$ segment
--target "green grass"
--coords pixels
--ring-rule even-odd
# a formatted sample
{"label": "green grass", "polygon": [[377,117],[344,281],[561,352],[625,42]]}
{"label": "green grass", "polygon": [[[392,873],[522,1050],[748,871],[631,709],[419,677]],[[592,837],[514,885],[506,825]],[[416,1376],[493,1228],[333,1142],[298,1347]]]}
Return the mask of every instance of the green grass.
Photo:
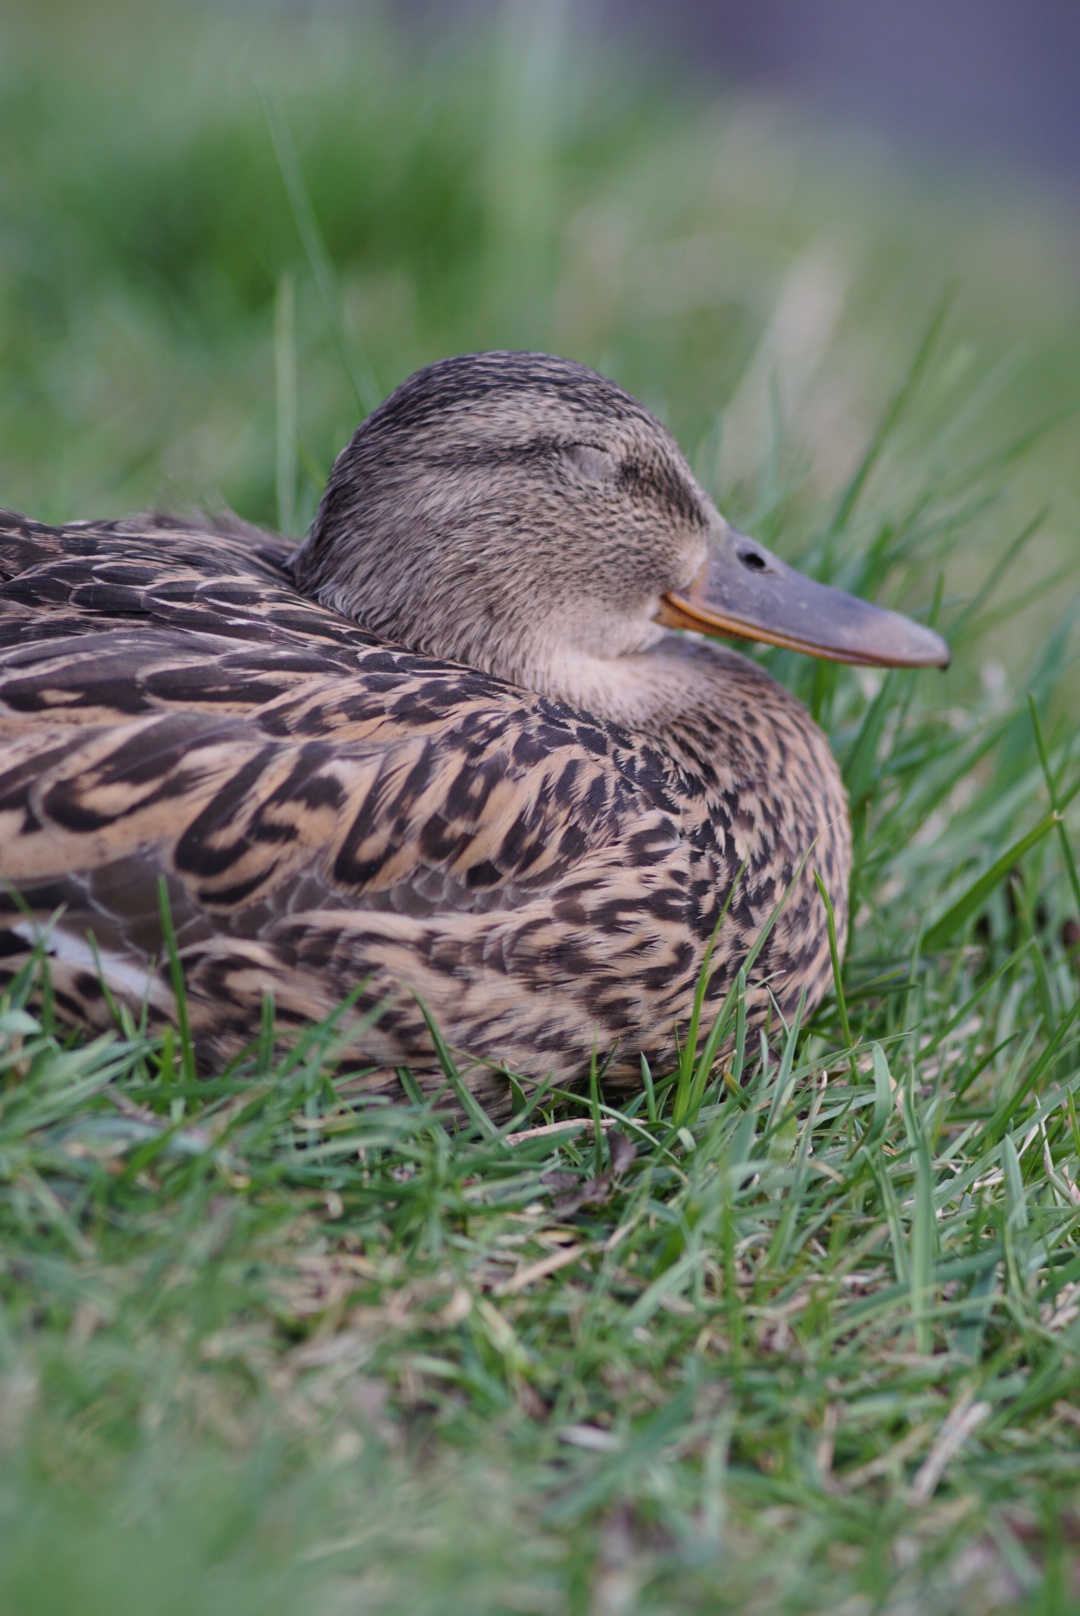
{"label": "green grass", "polygon": [[[848,587],[934,614],[956,653],[950,674],[865,674],[769,655],[826,726],[846,772],[856,833],[855,927],[838,994],[767,1063],[743,1046],[728,1078],[692,1068],[643,1074],[642,1096],[619,1112],[588,1086],[508,1125],[373,1102],[327,1074],[334,1027],[313,1029],[277,1067],[263,1048],[215,1079],[195,1081],[182,1040],[72,1043],[26,977],[0,1013],[0,1611],[353,1613],[908,1612],[1069,1612],[1080,1596],[1080,1037],[1077,872],[1075,423],[1034,430],[1070,405],[1080,324],[1052,214],[1034,203],[855,164],[756,105],[691,106],[534,35],[528,56],[511,13],[499,38],[418,63],[377,26],[112,7],[7,23],[0,72],[2,500],[50,518],[224,494],[244,515],[303,526],[325,467],[367,398],[440,352],[537,342],[600,364],[666,414],[724,504],[766,542]],[[951,308],[931,324],[949,270],[960,278]]]}

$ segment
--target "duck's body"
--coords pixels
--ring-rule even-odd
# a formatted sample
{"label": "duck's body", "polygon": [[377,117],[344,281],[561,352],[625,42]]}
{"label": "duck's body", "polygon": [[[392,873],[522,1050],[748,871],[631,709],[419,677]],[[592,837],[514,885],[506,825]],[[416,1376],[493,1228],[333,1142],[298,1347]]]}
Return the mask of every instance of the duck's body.
{"label": "duck's body", "polygon": [[[0,518],[0,869],[13,891],[0,897],[0,962],[9,976],[46,929],[57,1001],[76,1019],[108,1025],[111,995],[170,1019],[176,1014],[158,899],[164,877],[184,970],[192,1029],[208,1062],[234,1055],[258,1033],[268,994],[283,1024],[323,1017],[358,988],[345,1055],[390,1092],[403,1065],[433,1083],[441,1075],[422,1004],[461,1059],[471,1085],[498,1105],[506,1092],[500,1065],[529,1080],[575,1081],[597,1056],[613,1080],[637,1082],[643,1053],[654,1063],[672,1057],[717,920],[728,906],[711,958],[708,1003],[715,1007],[762,929],[783,905],[752,971],[751,1023],[821,997],[830,975],[825,915],[812,875],[821,872],[844,933],[850,842],[843,788],[828,746],[801,706],[757,666],[728,650],[658,628],[608,659],[590,646],[559,661],[541,634],[531,662],[546,662],[542,681],[504,676],[523,635],[490,634],[511,649],[487,658],[487,671],[432,655],[433,630],[401,624],[400,589],[384,556],[365,585],[328,566],[328,520],[358,476],[345,451],[313,536],[302,550],[239,523],[188,527],[165,520],[45,527],[14,516]],[[446,653],[479,661],[467,637],[483,631],[447,602]],[[432,543],[438,564],[461,571],[444,532]],[[671,495],[652,474],[639,476],[653,502]],[[674,582],[688,585],[702,558],[696,551]],[[439,579],[412,579],[428,604]],[[396,422],[415,432],[417,403]],[[335,595],[350,615],[308,597]]]}

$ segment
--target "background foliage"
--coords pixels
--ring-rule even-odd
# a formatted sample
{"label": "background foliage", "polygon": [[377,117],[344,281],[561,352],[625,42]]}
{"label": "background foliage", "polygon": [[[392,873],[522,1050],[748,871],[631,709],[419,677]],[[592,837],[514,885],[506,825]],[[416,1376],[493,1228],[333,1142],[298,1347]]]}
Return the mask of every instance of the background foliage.
{"label": "background foliage", "polygon": [[781,552],[844,584],[937,616],[957,653],[949,676],[861,675],[772,656],[828,728],[848,779],[857,834],[856,915],[842,998],[786,1038],[781,1065],[665,1075],[623,1115],[588,1093],[518,1119],[509,1140],[486,1124],[367,1104],[321,1070],[334,1028],[315,1029],[277,1069],[258,1049],[236,1069],[193,1086],[180,1051],[121,1028],[115,1040],[75,1047],[25,983],[0,1008],[0,1610],[355,1611],[1066,1611],[1080,1594],[1077,1456],[1080,1314],[1076,817],[1074,605],[1080,585],[1074,385],[1080,339],[1075,236],[1052,196],[1006,194],[971,176],[909,175],[758,100],[706,103],[582,45],[550,5],[506,7],[484,37],[417,55],[377,15],[108,5],[6,11],[0,44],[0,498],[47,520],[225,499],[247,517],[302,531],[330,461],[366,406],[422,362],[492,345],[548,347],[600,366],[666,417],[724,507]]}

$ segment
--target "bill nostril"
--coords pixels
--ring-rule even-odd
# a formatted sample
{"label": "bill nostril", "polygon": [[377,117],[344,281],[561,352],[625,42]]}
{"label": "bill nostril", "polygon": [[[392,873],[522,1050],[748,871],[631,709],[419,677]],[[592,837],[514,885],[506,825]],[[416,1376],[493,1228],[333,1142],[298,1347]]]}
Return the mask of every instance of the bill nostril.
{"label": "bill nostril", "polygon": [[739,558],[743,565],[749,570],[760,572],[766,570],[767,562],[762,556],[755,552],[748,551],[742,553]]}

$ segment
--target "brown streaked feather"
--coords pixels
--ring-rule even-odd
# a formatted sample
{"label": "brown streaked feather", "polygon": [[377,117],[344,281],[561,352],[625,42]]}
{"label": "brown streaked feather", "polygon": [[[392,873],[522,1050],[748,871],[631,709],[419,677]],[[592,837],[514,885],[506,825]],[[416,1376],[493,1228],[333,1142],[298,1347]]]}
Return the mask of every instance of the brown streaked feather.
{"label": "brown streaked feather", "polygon": [[[597,491],[594,480],[613,459],[582,413],[602,378],[557,392],[564,362],[542,360],[540,405],[518,390],[508,415],[491,414],[487,369],[476,392],[490,432],[523,431],[533,410],[555,424],[567,408],[586,436],[564,453],[551,436],[484,455],[445,426],[445,399],[423,490],[434,549],[416,645],[454,632],[454,609],[436,591],[457,583],[469,596],[455,654],[481,655],[486,632],[499,675],[392,643],[308,594],[337,598],[331,542],[309,540],[305,594],[295,584],[293,546],[234,519],[187,524],[163,517],[52,527],[0,512],[0,876],[0,981],[47,931],[58,1003],[71,1018],[107,1026],[109,992],[163,1020],[175,1013],[159,910],[159,882],[167,888],[200,1056],[208,1064],[233,1056],[256,1035],[268,993],[282,1027],[321,1017],[355,993],[344,1056],[369,1070],[371,1085],[394,1091],[402,1064],[433,1084],[439,1072],[421,1002],[462,1057],[470,1084],[500,1109],[507,1102],[501,1064],[528,1080],[576,1081],[598,1053],[617,1084],[637,1083],[640,1058],[670,1060],[719,916],[729,906],[711,963],[705,1023],[779,903],[788,897],[749,983],[751,1031],[825,991],[831,963],[812,867],[820,868],[845,931],[849,836],[844,795],[829,748],[802,708],[759,668],[730,652],[651,629],[648,602],[669,567],[696,569],[706,505],[675,447],[641,407],[604,382],[598,419],[625,448],[623,470]],[[549,691],[566,681],[538,618],[532,646],[517,645],[508,613],[532,606],[538,588],[561,588],[555,619],[621,554],[611,534],[634,532],[620,589],[590,608],[630,637],[600,669],[659,692],[644,719],[616,722],[583,699],[556,700],[512,682],[519,659],[550,670]],[[513,538],[515,455],[529,481],[538,583],[513,575],[501,607],[468,590],[473,556],[454,511],[478,512],[490,566],[499,569],[509,541],[474,489],[493,466]],[[397,624],[416,576],[389,577],[412,497],[393,469],[414,421],[388,405],[389,482],[365,462],[379,511],[389,512],[384,555],[365,587],[385,584],[382,617]],[[363,528],[347,461],[343,454],[324,507]],[[559,512],[570,499],[582,527],[571,556]],[[562,584],[550,572],[565,553],[577,572]],[[634,637],[642,610],[650,648],[639,657]],[[625,692],[615,679],[610,710],[621,711]],[[521,356],[491,356],[512,375]]]}
{"label": "brown streaked feather", "polygon": [[[526,1076],[575,1077],[596,1048],[626,1047],[613,1070],[632,1079],[642,1050],[655,1058],[670,1050],[673,1025],[685,1019],[703,949],[743,855],[700,803],[681,801],[677,767],[638,737],[471,671],[384,645],[327,609],[302,600],[263,553],[194,532],[120,524],[33,531],[31,547],[8,519],[0,546],[14,579],[0,591],[0,843],[4,875],[43,923],[62,905],[56,964],[61,991],[93,1022],[107,1011],[74,940],[93,935],[103,957],[131,961],[166,1014],[172,998],[160,962],[157,880],[166,877],[184,957],[197,1034],[209,1059],[232,1053],[253,1035],[267,990],[287,1019],[321,1016],[367,978],[357,1011],[387,1005],[356,1051],[384,1068],[410,1063],[430,1071],[433,1057],[417,994],[460,1047],[478,1062],[508,1063]],[[717,959],[712,996],[722,991],[784,885],[752,873]],[[786,1004],[792,993],[775,974],[803,932],[819,943],[801,895],[761,969]],[[777,689],[743,664],[752,696]],[[18,925],[13,901],[0,899],[9,926]],[[113,990],[133,996],[119,972]]]}

